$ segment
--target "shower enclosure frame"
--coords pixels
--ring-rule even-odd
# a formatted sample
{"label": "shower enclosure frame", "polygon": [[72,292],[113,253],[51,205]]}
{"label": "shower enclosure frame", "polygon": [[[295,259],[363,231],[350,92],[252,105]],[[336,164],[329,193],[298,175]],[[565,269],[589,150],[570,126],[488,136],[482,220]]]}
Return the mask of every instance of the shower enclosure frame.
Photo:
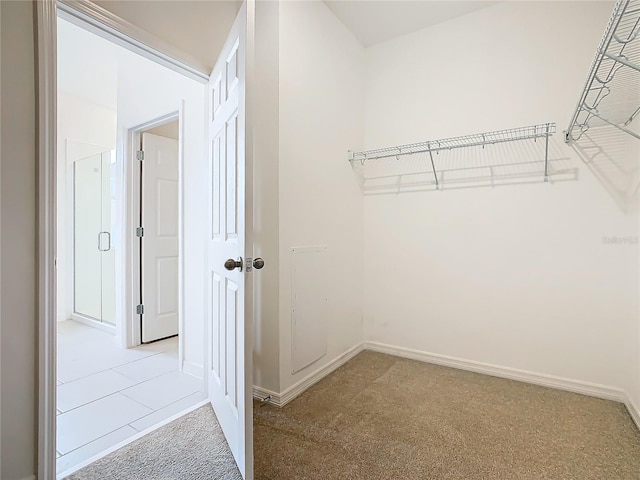
{"label": "shower enclosure frame", "polygon": [[[100,292],[101,299],[100,312],[100,319],[77,310],[77,245],[76,241],[77,231],[77,191],[76,187],[78,162],[89,159],[100,155],[101,170],[104,165],[104,156],[115,157],[115,150],[106,149],[98,153],[84,157],[72,162],[67,178],[68,184],[67,190],[70,195],[70,204],[68,208],[69,222],[71,228],[67,230],[69,235],[71,248],[68,265],[69,269],[69,277],[67,283],[69,290],[67,297],[70,308],[70,318],[81,323],[94,327],[112,334],[117,335],[117,319],[118,305],[121,300],[118,289],[118,278],[123,275],[117,266],[123,252],[113,252],[113,318],[111,322],[104,321],[104,306],[103,302],[104,292],[104,266],[103,262],[104,252],[110,250],[114,243],[119,244],[120,236],[112,231],[113,225],[112,223],[108,231],[103,231],[104,221],[101,216],[101,228],[96,232],[96,251],[100,251],[101,261],[100,271],[96,273],[100,278],[101,283]],[[116,198],[120,197],[114,208],[115,212],[109,212],[113,215],[115,213],[115,223],[122,229],[123,218],[120,211],[122,199],[119,186],[121,182],[116,167],[115,180],[115,186]],[[105,250],[101,249],[101,237],[102,233],[108,233],[110,249]],[[100,216],[104,215],[104,208],[101,204]],[[105,173],[101,171],[101,188],[102,186],[102,175]]]}

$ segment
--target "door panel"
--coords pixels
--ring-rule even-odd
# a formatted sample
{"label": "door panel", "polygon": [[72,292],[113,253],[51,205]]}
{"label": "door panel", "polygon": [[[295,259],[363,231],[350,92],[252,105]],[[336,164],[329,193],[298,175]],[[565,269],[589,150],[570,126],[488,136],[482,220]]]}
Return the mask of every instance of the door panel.
{"label": "door panel", "polygon": [[[251,282],[245,268],[228,271],[224,266],[226,260],[243,258],[247,247],[251,247],[251,227],[244,222],[251,209],[250,203],[245,204],[247,177],[247,158],[245,154],[246,127],[245,102],[245,56],[247,3],[241,8],[210,78],[209,89],[210,100],[209,131],[209,189],[208,260],[209,296],[208,300],[207,369],[209,396],[217,417],[242,475],[246,479],[253,479],[252,412],[251,385],[247,383],[247,374],[251,368],[251,345],[245,333],[250,330],[251,318],[245,316],[245,292],[250,292]],[[252,300],[248,296],[247,305]]]}
{"label": "door panel", "polygon": [[145,312],[142,316],[142,342],[148,342],[177,335],[179,318],[178,309],[178,257],[179,243],[178,239],[179,223],[178,198],[178,141],[144,132],[142,139],[144,154],[142,196],[142,224],[144,231],[142,246],[142,298]]}

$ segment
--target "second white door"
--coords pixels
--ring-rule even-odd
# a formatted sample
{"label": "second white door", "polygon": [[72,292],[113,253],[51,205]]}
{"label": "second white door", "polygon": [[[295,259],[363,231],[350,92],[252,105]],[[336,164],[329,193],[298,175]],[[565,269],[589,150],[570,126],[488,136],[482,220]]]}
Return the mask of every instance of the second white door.
{"label": "second white door", "polygon": [[145,133],[141,136],[144,155],[142,174],[142,192],[141,199],[143,236],[142,241],[142,302],[143,306],[141,339],[145,343],[177,335],[179,318],[178,310],[178,256],[179,250],[178,167],[178,140]]}

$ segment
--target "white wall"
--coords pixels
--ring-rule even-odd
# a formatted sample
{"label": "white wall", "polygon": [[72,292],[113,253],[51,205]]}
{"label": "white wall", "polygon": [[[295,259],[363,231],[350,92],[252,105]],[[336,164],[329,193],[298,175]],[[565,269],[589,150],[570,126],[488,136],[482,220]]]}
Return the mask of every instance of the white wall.
{"label": "white wall", "polygon": [[2,121],[1,142],[1,218],[2,242],[0,255],[2,259],[0,282],[2,302],[0,313],[2,334],[0,351],[2,400],[1,407],[1,445],[2,469],[0,476],[3,480],[16,480],[30,478],[35,471],[36,431],[36,344],[37,299],[36,284],[36,173],[35,70],[33,12],[33,2],[20,2],[2,1],[0,5],[1,12],[1,96],[0,100]]}
{"label": "white wall", "polygon": [[[638,214],[626,214],[571,149],[564,145],[560,131],[552,141],[552,154],[579,169],[578,181],[550,184],[536,184],[365,197],[364,207],[365,267],[365,331],[369,340],[422,351],[626,389],[638,395],[638,245],[606,245],[604,236],[634,237],[638,235]],[[367,49],[365,145],[372,148],[553,121],[565,129],[582,89],[593,55],[612,9],[611,2],[507,2]]]}
{"label": "white wall", "polygon": [[254,289],[254,369],[253,376],[255,385],[271,391],[279,391],[280,380],[279,367],[279,251],[278,243],[279,229],[279,82],[279,3],[274,1],[262,1],[256,3],[255,87],[254,106],[255,121],[254,138],[254,257],[263,257],[266,266],[260,271],[255,270],[253,275]]}
{"label": "white wall", "polygon": [[[322,2],[281,2],[280,7],[280,63],[279,80],[280,112],[279,231],[280,253],[280,392],[284,390],[362,341],[362,197],[346,158],[347,149],[361,146],[363,140],[364,88],[364,49]],[[326,260],[329,267],[328,312],[328,351],[325,357],[293,376],[291,364],[291,246],[327,245],[328,251]]]}
{"label": "white wall", "polygon": [[128,51],[123,51],[118,58],[118,117],[117,124],[118,146],[122,148],[129,129],[182,109],[184,113],[183,139],[184,223],[184,318],[185,366],[190,372],[202,371],[204,346],[204,310],[205,303],[203,258],[205,234],[203,216],[206,211],[206,174],[208,170],[205,152],[205,86]]}
{"label": "white wall", "polygon": [[[57,258],[57,321],[69,320],[73,309],[73,162],[77,160],[109,150],[116,149],[116,109],[109,106],[100,105],[68,92],[59,91],[58,96],[58,140],[57,205],[57,243],[58,247]],[[113,90],[116,86],[114,81]]]}

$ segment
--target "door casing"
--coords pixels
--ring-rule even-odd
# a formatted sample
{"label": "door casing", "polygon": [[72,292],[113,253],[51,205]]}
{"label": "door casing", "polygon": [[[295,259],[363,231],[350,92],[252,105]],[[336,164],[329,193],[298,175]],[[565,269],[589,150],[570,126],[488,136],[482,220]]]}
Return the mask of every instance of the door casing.
{"label": "door casing", "polygon": [[127,257],[125,263],[127,270],[125,274],[129,280],[131,288],[127,288],[123,293],[125,300],[126,309],[125,318],[120,332],[125,349],[142,344],[139,316],[135,314],[135,308],[139,301],[141,270],[140,272],[141,259],[138,239],[135,234],[135,230],[139,225],[140,199],[140,171],[136,153],[140,149],[142,133],[160,125],[177,120],[179,125],[178,166],[178,211],[179,218],[178,241],[178,276],[179,290],[178,295],[179,329],[178,343],[179,347],[178,355],[181,370],[184,364],[184,237],[184,150],[183,145],[184,105],[178,111],[170,112],[164,115],[129,129],[126,136],[125,153],[125,176],[126,180],[125,189],[130,200],[127,204],[125,215],[125,249]]}
{"label": "door casing", "polygon": [[[34,0],[36,17],[37,71],[38,175],[38,418],[37,477],[43,480],[56,479],[56,363],[57,359],[56,338],[56,202],[57,87],[56,76],[58,7],[64,18],[190,78],[206,83],[210,79],[207,71],[168,46],[158,39],[87,0]],[[247,18],[246,85],[247,93],[246,128],[247,161],[250,169],[252,163],[252,114],[250,88],[253,84],[253,73],[255,30],[255,0],[247,0]],[[248,295],[246,309],[248,315],[245,324],[247,339],[251,340],[253,301],[252,295]],[[252,363],[250,354],[245,363],[245,382],[249,402],[251,401]],[[247,181],[247,204],[252,205],[252,183]],[[252,466],[247,475],[248,480],[253,477],[253,459],[246,460]]]}

